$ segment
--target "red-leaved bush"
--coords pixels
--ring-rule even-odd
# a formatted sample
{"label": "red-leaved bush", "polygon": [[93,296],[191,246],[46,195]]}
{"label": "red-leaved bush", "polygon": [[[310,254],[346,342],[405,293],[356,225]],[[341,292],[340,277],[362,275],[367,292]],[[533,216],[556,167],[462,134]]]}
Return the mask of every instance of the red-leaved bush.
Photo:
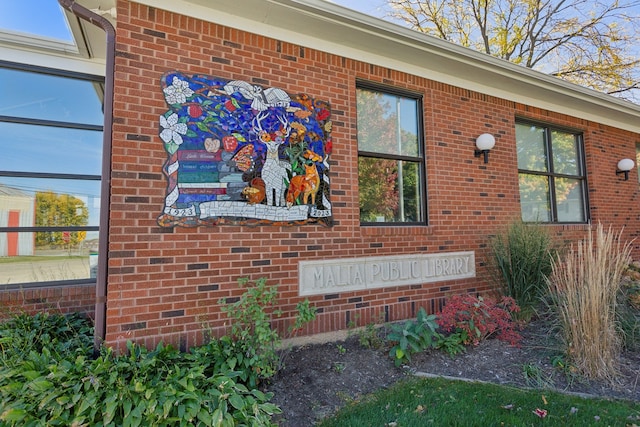
{"label": "red-leaved bush", "polygon": [[513,298],[504,296],[498,301],[490,297],[478,297],[468,294],[464,295],[455,295],[449,298],[437,319],[437,323],[445,333],[466,332],[466,337],[463,343],[476,345],[481,341],[493,336],[512,345],[518,345],[523,337],[517,332],[518,326],[513,320],[511,314],[521,310]]}

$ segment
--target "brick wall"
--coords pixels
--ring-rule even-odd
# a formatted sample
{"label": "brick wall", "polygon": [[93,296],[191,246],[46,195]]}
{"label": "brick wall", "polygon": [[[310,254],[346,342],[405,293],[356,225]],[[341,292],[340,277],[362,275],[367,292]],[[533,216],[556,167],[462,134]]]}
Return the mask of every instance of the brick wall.
{"label": "brick wall", "polygon": [[95,300],[96,294],[94,285],[77,285],[73,286],[39,287],[11,290],[7,290],[0,292],[0,319],[4,319],[13,315],[23,313],[27,313],[31,314],[44,311],[60,313],[83,313],[91,317],[94,317],[95,307]]}
{"label": "brick wall", "polygon": [[[120,348],[129,338],[153,347],[160,339],[185,348],[200,342],[204,330],[220,333],[226,324],[218,303],[220,298],[237,297],[242,291],[236,283],[239,277],[267,278],[270,284],[278,284],[283,317],[275,323],[284,330],[289,323],[298,298],[298,261],[400,254],[475,251],[477,278],[439,283],[315,296],[308,298],[319,311],[317,320],[303,332],[311,334],[346,328],[352,321],[362,325],[376,319],[395,320],[413,317],[420,305],[437,312],[445,296],[466,291],[485,292],[492,287],[485,267],[488,239],[499,227],[520,216],[514,122],[517,116],[582,130],[585,138],[592,218],[617,227],[626,225],[626,236],[638,235],[637,208],[628,203],[638,199],[636,176],[625,182],[614,174],[616,162],[623,157],[633,157],[639,136],[587,121],[534,108],[373,65],[120,0],[118,11],[115,104],[114,113],[107,322],[106,342]],[[169,70],[243,80],[329,101],[332,107],[333,145],[331,173],[334,226],[229,226],[163,229],[155,222],[162,209],[167,183],[161,169],[167,155],[158,134],[158,117],[167,110],[159,78]],[[357,78],[423,94],[429,227],[363,227],[359,226],[355,89]],[[473,156],[475,138],[486,131],[496,135],[496,146],[491,152],[489,165]],[[570,241],[584,236],[586,226],[551,226],[563,239]]]}

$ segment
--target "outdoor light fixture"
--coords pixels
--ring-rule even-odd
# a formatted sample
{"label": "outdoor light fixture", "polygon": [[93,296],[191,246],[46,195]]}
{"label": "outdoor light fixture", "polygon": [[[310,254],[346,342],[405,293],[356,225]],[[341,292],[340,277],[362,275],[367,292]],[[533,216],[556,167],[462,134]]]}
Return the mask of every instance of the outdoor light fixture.
{"label": "outdoor light fixture", "polygon": [[633,168],[635,164],[633,160],[628,158],[627,158],[620,160],[617,165],[617,169],[616,174],[624,174],[625,178],[623,179],[628,180],[629,171]]}
{"label": "outdoor light fixture", "polygon": [[479,136],[476,140],[476,145],[477,149],[475,151],[475,157],[479,157],[482,153],[484,156],[484,164],[488,163],[488,156],[489,152],[495,145],[495,139],[493,135],[488,133],[484,133]]}

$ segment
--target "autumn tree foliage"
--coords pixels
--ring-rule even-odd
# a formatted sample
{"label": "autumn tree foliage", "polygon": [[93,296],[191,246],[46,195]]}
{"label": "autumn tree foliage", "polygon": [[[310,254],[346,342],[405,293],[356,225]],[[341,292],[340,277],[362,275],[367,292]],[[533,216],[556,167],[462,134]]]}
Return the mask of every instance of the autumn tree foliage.
{"label": "autumn tree foliage", "polygon": [[386,0],[392,9],[392,16],[403,21],[412,29],[530,68],[606,93],[632,99],[640,85],[640,76],[638,51],[634,48],[640,40],[639,1],[597,0]]}
{"label": "autumn tree foliage", "polygon": [[[86,204],[81,200],[69,194],[58,194],[51,191],[36,192],[36,226],[55,227],[78,226],[83,226],[88,224],[89,214]],[[43,232],[36,232],[36,246],[50,246],[77,245],[82,239],[82,232],[70,232],[63,229],[59,231]]]}
{"label": "autumn tree foliage", "polygon": [[[360,208],[361,218],[366,221],[375,221],[377,216],[382,216],[386,218],[393,218],[398,207],[398,191],[396,187],[397,173],[397,162],[393,160],[361,158],[358,163]],[[396,117],[385,113],[389,108],[381,94],[371,91],[359,91],[357,104],[358,118],[358,138],[359,144],[379,153],[392,152],[396,139]]]}
{"label": "autumn tree foliage", "polygon": [[415,222],[423,220],[419,177],[422,164],[419,160],[420,153],[417,123],[417,104],[415,100],[396,95],[359,88],[357,99],[359,163],[358,161],[360,208],[360,219],[365,222],[383,221],[388,222]]}

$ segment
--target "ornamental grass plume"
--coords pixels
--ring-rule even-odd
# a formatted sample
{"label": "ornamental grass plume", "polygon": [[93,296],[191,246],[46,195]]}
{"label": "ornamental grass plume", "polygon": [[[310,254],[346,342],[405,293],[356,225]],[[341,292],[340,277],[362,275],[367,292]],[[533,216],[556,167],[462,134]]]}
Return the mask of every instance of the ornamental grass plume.
{"label": "ornamental grass plume", "polygon": [[590,230],[586,239],[578,242],[577,247],[572,246],[568,253],[562,258],[554,259],[549,284],[550,290],[555,297],[555,307],[559,320],[567,356],[580,373],[588,378],[599,379],[614,382],[619,370],[618,360],[622,347],[622,340],[616,329],[616,296],[620,288],[623,273],[631,261],[631,242],[622,243],[622,231],[616,235],[611,230],[605,231],[599,223],[595,232]]}

